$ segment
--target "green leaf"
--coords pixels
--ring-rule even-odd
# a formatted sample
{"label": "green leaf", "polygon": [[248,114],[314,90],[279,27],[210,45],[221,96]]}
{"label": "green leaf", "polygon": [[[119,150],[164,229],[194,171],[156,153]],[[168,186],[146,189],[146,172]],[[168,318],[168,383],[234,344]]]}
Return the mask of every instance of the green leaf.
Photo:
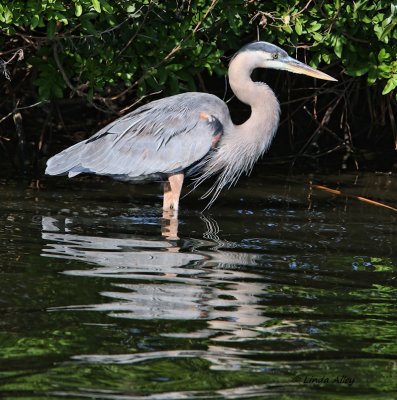
{"label": "green leaf", "polygon": [[328,64],[331,62],[331,58],[329,54],[327,53],[323,53],[322,56],[323,61]]}
{"label": "green leaf", "polygon": [[290,25],[283,25],[282,28],[284,31],[290,34],[293,32],[293,31]]}
{"label": "green leaf", "polygon": [[[83,18],[82,17],[81,23],[82,27],[88,32],[93,35],[97,34],[95,27],[88,18]],[[86,14],[84,14],[83,17],[85,17]]]}
{"label": "green leaf", "polygon": [[369,71],[369,67],[366,65],[361,65],[359,66],[348,66],[346,69],[347,74],[354,77],[358,77],[363,75],[365,74]]}
{"label": "green leaf", "polygon": [[40,20],[40,16],[36,14],[32,16],[31,21],[31,28],[34,29],[38,26]]}
{"label": "green leaf", "polygon": [[322,53],[318,52],[311,58],[310,62],[310,66],[315,67],[313,68],[318,68],[319,65],[321,61],[321,54]]}
{"label": "green leaf", "polygon": [[334,47],[334,51],[338,58],[342,58],[343,45],[343,41],[341,37],[336,37],[335,40]]}
{"label": "green leaf", "polygon": [[375,66],[371,65],[371,66],[369,69],[368,74],[367,81],[370,85],[374,84],[379,77],[378,69],[377,66]]}
{"label": "green leaf", "polygon": [[75,14],[77,17],[81,16],[82,12],[82,5],[77,3],[75,5]]}
{"label": "green leaf", "polygon": [[4,21],[7,25],[8,24],[12,23],[13,19],[13,14],[7,7],[4,11],[4,16],[3,23]]}
{"label": "green leaf", "polygon": [[54,19],[61,22],[66,25],[68,24],[68,20],[65,16],[65,15],[59,12],[54,12]]}
{"label": "green leaf", "polygon": [[109,3],[105,2],[103,2],[102,5],[102,9],[108,14],[112,14],[114,11],[113,5],[112,7]]}
{"label": "green leaf", "polygon": [[160,85],[164,85],[166,81],[168,76],[168,72],[166,68],[162,67],[158,70],[157,76]]}
{"label": "green leaf", "polygon": [[381,62],[389,60],[391,56],[389,52],[387,52],[385,48],[383,48],[379,51],[378,56],[378,61]]}
{"label": "green leaf", "polygon": [[99,1],[100,0],[92,0],[92,4],[96,12],[97,11],[99,14],[101,11],[101,5]]}
{"label": "green leaf", "polygon": [[321,27],[322,25],[317,21],[313,21],[315,22],[312,22],[307,30],[310,33],[318,31]]}
{"label": "green leaf", "polygon": [[166,67],[168,71],[172,71],[175,72],[180,70],[184,68],[184,65],[182,64],[172,63],[174,64],[170,64],[166,66]]}
{"label": "green leaf", "polygon": [[351,65],[346,68],[346,73],[351,76],[361,76],[365,74],[369,71],[369,69],[368,65]]}
{"label": "green leaf", "polygon": [[323,38],[323,37],[320,33],[316,32],[313,33],[313,39],[314,37],[315,41],[320,42],[322,42]]}
{"label": "green leaf", "polygon": [[397,75],[393,75],[388,81],[385,86],[382,92],[383,95],[387,94],[393,90],[397,87]]}
{"label": "green leaf", "polygon": [[295,30],[298,35],[302,35],[303,29],[301,24],[299,20],[297,18],[295,25]]}
{"label": "green leaf", "polygon": [[397,23],[397,21],[394,21],[388,25],[385,29],[380,37],[380,40],[383,41],[387,42],[388,36],[393,30],[395,27]]}
{"label": "green leaf", "polygon": [[152,76],[147,76],[145,79],[146,82],[148,86],[152,89],[156,91],[158,91],[160,88],[161,87],[156,79]]}

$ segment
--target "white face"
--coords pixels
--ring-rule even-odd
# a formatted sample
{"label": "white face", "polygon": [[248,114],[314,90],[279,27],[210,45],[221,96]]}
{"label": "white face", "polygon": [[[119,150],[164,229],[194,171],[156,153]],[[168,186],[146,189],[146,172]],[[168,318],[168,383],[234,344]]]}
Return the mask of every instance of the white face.
{"label": "white face", "polygon": [[273,46],[268,50],[275,50],[273,51],[263,51],[259,50],[251,51],[248,54],[260,64],[263,68],[267,68],[283,70],[287,70],[286,64],[290,61],[292,61],[295,59],[290,58],[287,53],[283,50],[276,47],[277,46]]}
{"label": "white face", "polygon": [[248,71],[250,66],[254,68],[266,68],[284,70],[294,73],[307,75],[316,78],[325,80],[336,81],[334,78],[303,63],[289,56],[287,52],[280,48],[268,42],[254,42],[245,46],[236,53],[235,57],[239,57],[241,55],[245,55],[244,59],[246,64],[248,64]]}
{"label": "white face", "polygon": [[272,52],[258,51],[257,53],[255,50],[255,57],[260,57],[261,63],[263,68],[269,68],[273,69],[284,70],[294,73],[307,75],[316,78],[324,80],[337,81],[330,76],[303,63],[289,56],[284,50],[279,49]]}

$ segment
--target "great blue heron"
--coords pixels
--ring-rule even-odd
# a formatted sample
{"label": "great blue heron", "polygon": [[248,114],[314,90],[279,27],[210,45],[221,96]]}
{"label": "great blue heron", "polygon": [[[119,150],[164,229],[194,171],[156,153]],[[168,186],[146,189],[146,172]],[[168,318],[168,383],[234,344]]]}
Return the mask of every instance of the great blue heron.
{"label": "great blue heron", "polygon": [[231,186],[238,180],[242,173],[249,173],[257,160],[268,148],[275,134],[279,120],[280,107],[276,97],[272,90],[263,82],[254,82],[251,78],[252,71],[257,68],[268,68],[284,70],[325,80],[336,81],[331,76],[310,67],[288,56],[285,51],[270,43],[259,41],[247,45],[240,49],[231,60],[229,68],[229,79],[230,85],[237,98],[251,107],[251,117],[244,123],[238,126],[232,123],[227,105],[215,95],[205,93],[191,92],[176,95],[151,102],[112,122],[91,137],[68,148],[48,160],[46,173],[50,175],[59,175],[68,173],[69,177],[84,173],[93,173],[127,181],[164,180],[163,210],[177,210],[183,182],[185,175],[195,175],[195,187],[213,174],[218,174],[216,181],[203,197],[213,196],[208,204],[211,205],[225,185]]}

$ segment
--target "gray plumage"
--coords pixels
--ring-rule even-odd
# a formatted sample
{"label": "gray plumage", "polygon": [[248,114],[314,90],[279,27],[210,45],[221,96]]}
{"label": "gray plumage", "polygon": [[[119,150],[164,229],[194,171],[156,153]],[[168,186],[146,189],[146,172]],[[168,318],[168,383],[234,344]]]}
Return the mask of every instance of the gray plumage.
{"label": "gray plumage", "polygon": [[[163,174],[171,174],[185,169],[201,159],[211,150],[211,140],[215,132],[213,128],[215,124],[199,117],[201,112],[212,113],[214,120],[226,120],[228,113],[227,107],[220,99],[213,95],[202,93],[186,93],[151,102],[141,107],[106,126],[90,138],[74,145],[48,160],[46,173],[52,175],[67,174],[71,177],[83,173],[92,173],[111,176],[121,180],[136,181],[156,179]],[[219,127],[223,127],[219,122]]]}
{"label": "gray plumage", "polygon": [[[244,47],[232,58],[229,68],[229,79],[231,88],[241,101],[251,106],[251,116],[243,125],[236,125],[232,123],[227,105],[214,95],[194,92],[181,94],[151,102],[116,120],[106,126],[90,138],[75,145],[48,159],[46,173],[50,175],[68,174],[70,178],[81,173],[92,173],[130,181],[138,181],[161,178],[171,180],[171,176],[181,175],[180,187],[182,184],[184,175],[193,175],[195,187],[211,176],[218,175],[216,181],[203,197],[212,196],[209,205],[216,199],[223,187],[234,185],[242,173],[249,173],[254,164],[270,145],[278,125],[280,108],[274,93],[265,83],[252,81],[250,76],[254,68],[266,68],[285,69],[298,73],[302,73],[323,79],[334,80],[327,75],[311,68],[289,57],[285,51],[272,44],[264,42],[255,42]],[[172,181],[171,192],[175,190],[175,196],[164,207],[178,208],[181,187],[174,189]]]}

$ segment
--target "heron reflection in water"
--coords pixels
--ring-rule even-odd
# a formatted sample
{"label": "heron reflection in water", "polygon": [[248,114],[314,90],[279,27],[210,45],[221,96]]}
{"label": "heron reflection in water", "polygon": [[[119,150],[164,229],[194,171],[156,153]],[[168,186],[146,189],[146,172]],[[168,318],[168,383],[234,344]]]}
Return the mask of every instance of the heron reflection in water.
{"label": "heron reflection in water", "polygon": [[295,73],[308,75],[319,79],[335,81],[331,76],[310,67],[288,56],[285,51],[270,43],[259,41],[247,45],[240,49],[231,60],[229,68],[229,79],[230,85],[237,98],[251,107],[251,117],[241,125],[233,125],[226,103],[212,94],[193,92],[176,95],[151,102],[112,122],[88,139],[74,145],[49,159],[47,165],[46,174],[57,175],[67,174],[71,177],[84,173],[92,173],[126,181],[138,182],[156,180],[164,181],[163,211],[178,210],[181,191],[185,176],[194,176],[194,188],[208,178],[217,175],[215,183],[202,197],[210,199],[207,207],[213,204],[223,187],[234,185],[242,173],[249,173],[257,160],[269,147],[275,134],[279,121],[280,107],[274,92],[264,82],[254,82],[251,78],[252,71],[257,68],[267,68],[285,70]]}
{"label": "heron reflection in water", "polygon": [[[209,337],[209,347],[199,355],[208,358],[216,365],[224,365],[226,355],[239,350],[230,346],[223,346],[222,342],[235,342],[260,336],[262,326],[269,318],[264,313],[264,306],[261,301],[268,285],[256,271],[256,266],[263,262],[263,254],[245,251],[240,248],[235,251],[236,243],[225,241],[217,235],[219,228],[215,220],[200,216],[206,227],[203,239],[191,237],[185,243],[154,239],[147,236],[131,235],[127,237],[109,237],[82,233],[86,227],[80,217],[58,217],[42,216],[42,237],[44,245],[41,256],[72,261],[63,265],[62,275],[73,277],[100,278],[103,284],[98,293],[102,299],[99,303],[83,304],[73,304],[50,308],[49,311],[91,311],[105,312],[112,318],[138,320],[202,321],[201,324],[187,324],[188,328],[183,333],[175,331],[176,327],[169,323],[167,335],[183,337]],[[133,361],[149,355],[146,351],[132,356]],[[95,292],[96,285],[90,286]]]}

